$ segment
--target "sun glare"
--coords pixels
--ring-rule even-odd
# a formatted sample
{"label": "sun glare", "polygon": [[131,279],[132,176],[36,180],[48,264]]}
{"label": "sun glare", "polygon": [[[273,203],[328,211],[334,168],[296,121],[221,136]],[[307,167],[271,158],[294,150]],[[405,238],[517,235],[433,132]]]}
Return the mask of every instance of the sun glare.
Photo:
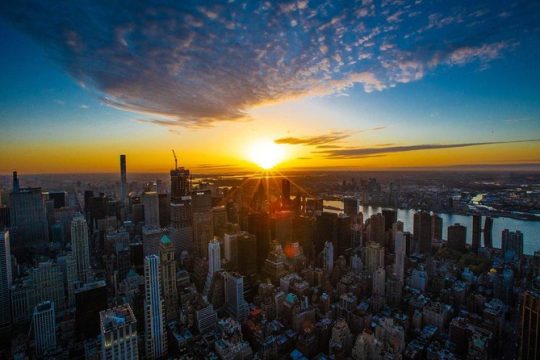
{"label": "sun glare", "polygon": [[265,141],[261,142],[255,143],[248,149],[248,158],[253,162],[262,168],[267,170],[272,168],[282,161],[285,156],[285,152],[284,147],[277,144],[271,141]]}

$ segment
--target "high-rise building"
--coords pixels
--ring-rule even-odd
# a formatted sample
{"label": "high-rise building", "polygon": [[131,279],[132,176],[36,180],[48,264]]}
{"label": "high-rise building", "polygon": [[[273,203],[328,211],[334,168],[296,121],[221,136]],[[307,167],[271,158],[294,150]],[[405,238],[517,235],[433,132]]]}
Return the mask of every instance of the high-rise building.
{"label": "high-rise building", "polygon": [[382,209],[382,214],[385,220],[384,223],[384,227],[385,231],[390,231],[388,230],[392,229],[392,225],[397,221],[397,211],[393,209]]}
{"label": "high-rise building", "polygon": [[378,242],[383,248],[385,245],[386,234],[385,227],[385,217],[380,213],[371,216],[366,222],[366,234],[368,241],[373,242]]}
{"label": "high-rise building", "polygon": [[81,215],[74,218],[71,224],[71,231],[72,251],[76,263],[77,273],[78,280],[84,283],[89,280],[90,270],[90,260],[88,238],[88,226],[85,218]]}
{"label": "high-rise building", "polygon": [[540,294],[535,291],[525,291],[521,308],[521,335],[519,355],[519,359],[524,360],[540,359],[540,326],[539,328],[540,320]]}
{"label": "high-rise building", "polygon": [[145,281],[145,299],[144,303],[145,313],[145,344],[146,358],[153,359],[161,358],[167,355],[167,339],[165,329],[164,303],[161,290],[160,261],[158,255],[150,255],[145,257],[144,265]]}
{"label": "high-rise building", "polygon": [[58,256],[57,261],[61,269],[63,276],[65,292],[67,293],[67,307],[71,308],[75,306],[75,288],[78,283],[77,273],[76,262],[74,258],[71,253],[65,254],[67,255]]}
{"label": "high-rise building", "polygon": [[32,328],[35,341],[36,353],[38,357],[42,357],[48,351],[53,351],[56,347],[56,330],[55,307],[53,301],[45,301],[38,304],[34,309],[32,319]]}
{"label": "high-rise building", "polygon": [[156,192],[145,192],[143,196],[144,216],[144,221],[146,226],[151,226],[160,227],[159,210],[159,194]]}
{"label": "high-rise building", "polygon": [[406,245],[405,238],[402,231],[397,231],[394,238],[395,258],[394,269],[394,273],[397,279],[402,282],[404,281],[405,265],[406,249]]}
{"label": "high-rise building", "polygon": [[453,250],[464,251],[466,246],[466,227],[457,223],[448,227],[448,247]]}
{"label": "high-rise building", "polygon": [[205,191],[194,191],[192,195],[192,213],[193,233],[194,255],[207,258],[208,244],[212,240],[214,235],[213,230],[213,224],[212,201],[211,193],[210,189]]}
{"label": "high-rise building", "polygon": [[504,255],[509,251],[513,251],[517,256],[523,256],[523,233],[518,230],[513,232],[506,229],[502,231],[502,236],[501,247]]}
{"label": "high-rise building", "polygon": [[472,227],[472,245],[471,247],[474,252],[478,252],[479,247],[480,249],[481,239],[481,215],[477,214],[474,214],[472,218],[473,222]]}
{"label": "high-rise building", "polygon": [[377,268],[384,267],[384,249],[379,243],[373,242],[369,242],[365,248],[363,254],[364,258],[363,262],[366,268],[369,273],[373,273]]}
{"label": "high-rise building", "polygon": [[165,315],[167,322],[178,318],[178,294],[176,284],[175,248],[170,239],[167,235],[163,235],[160,241],[160,248],[159,252],[160,256],[161,274],[161,280],[165,309]]}
{"label": "high-rise building", "polygon": [[144,256],[153,255],[158,255],[159,253],[160,245],[162,237],[166,234],[166,229],[163,229],[157,226],[145,225],[142,228],[142,239]]}
{"label": "high-rise building", "polygon": [[432,234],[431,235],[432,240],[437,241],[441,241],[442,239],[443,221],[441,217],[435,214],[434,213],[431,217],[432,220],[431,227]]}
{"label": "high-rise building", "polygon": [[36,253],[43,254],[47,252],[49,239],[47,215],[41,188],[20,188],[16,171],[13,174],[13,191],[10,195],[10,235],[12,243],[12,251],[19,259],[26,258],[30,255]]}
{"label": "high-rise building", "polygon": [[333,243],[328,241],[325,244],[323,252],[323,257],[324,269],[327,274],[331,274],[333,270],[334,264],[334,250]]}
{"label": "high-rise building", "polygon": [[208,243],[208,274],[210,278],[214,273],[221,270],[221,263],[220,244],[218,240],[215,238]]}
{"label": "high-rise building", "polygon": [[238,268],[241,273],[247,276],[248,275],[255,274],[257,271],[258,258],[259,258],[257,246],[257,241],[254,235],[246,232],[240,232],[238,239]]}
{"label": "high-rise building", "polygon": [[427,254],[431,254],[432,240],[432,221],[430,213],[425,211],[421,211],[414,214],[413,225],[413,233],[415,246],[417,251],[421,253]]}
{"label": "high-rise building", "polygon": [[0,231],[0,333],[5,329],[9,328],[11,321],[10,290],[12,281],[11,259],[9,230]]}
{"label": "high-rise building", "polygon": [[248,219],[248,233],[255,235],[256,240],[257,256],[257,270],[261,271],[270,251],[270,232],[270,219],[267,213],[258,212],[260,213],[253,213],[249,214]]}
{"label": "high-rise building", "polygon": [[106,360],[139,360],[137,337],[137,322],[133,312],[129,304],[125,304],[99,312],[100,320],[100,331],[101,337],[100,341],[101,349],[101,359]]}
{"label": "high-rise building", "polygon": [[126,155],[122,154],[121,156],[120,154],[120,170],[121,174],[120,179],[120,198],[121,202],[125,205],[127,205],[127,195],[128,191],[127,186],[126,162]]}
{"label": "high-rise building", "polygon": [[376,269],[373,275],[373,283],[372,300],[372,304],[374,311],[378,311],[384,306],[385,300],[386,274],[384,268],[380,267],[381,268]]}
{"label": "high-rise building", "polygon": [[347,197],[343,198],[344,209],[344,213],[349,216],[354,216],[358,214],[359,202],[357,198],[353,197]]}
{"label": "high-rise building", "polygon": [[49,300],[53,301],[57,310],[63,310],[65,307],[65,298],[64,279],[61,267],[52,260],[49,260],[44,262],[39,263],[37,267],[32,268],[30,272],[30,276],[32,287],[32,291],[30,299],[31,303],[30,309],[38,303]]}
{"label": "high-rise building", "polygon": [[487,248],[492,248],[493,246],[492,238],[493,222],[493,218],[492,218],[488,216],[485,219],[484,227],[483,231],[484,239],[484,246]]}
{"label": "high-rise building", "polygon": [[104,280],[100,280],[84,284],[84,285],[75,290],[75,301],[76,305],[75,322],[75,331],[79,340],[95,338],[100,332],[100,320],[99,315],[100,311],[108,309],[107,294],[107,288]]}
{"label": "high-rise building", "polygon": [[244,293],[243,276],[237,273],[229,272],[224,272],[225,284],[225,302],[228,311],[235,319],[239,321],[243,321],[247,317],[249,309],[247,304],[244,298]]}
{"label": "high-rise building", "polygon": [[289,180],[284,178],[281,183],[282,187],[282,207],[287,208],[289,207],[291,198],[290,197],[291,195],[290,182]]}

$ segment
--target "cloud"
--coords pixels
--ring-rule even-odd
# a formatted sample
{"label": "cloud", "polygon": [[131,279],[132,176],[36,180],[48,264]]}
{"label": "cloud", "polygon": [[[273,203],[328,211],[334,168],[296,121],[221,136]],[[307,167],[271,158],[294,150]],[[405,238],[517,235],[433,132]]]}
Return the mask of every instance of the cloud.
{"label": "cloud", "polygon": [[374,155],[407,152],[411,151],[428,150],[445,149],[469,147],[476,146],[491,145],[515,143],[534,142],[540,141],[540,139],[532,139],[528,140],[503,141],[489,142],[476,142],[468,143],[446,144],[425,144],[402,146],[373,147],[361,148],[351,148],[319,151],[318,153],[322,154],[328,158],[336,159],[351,158],[361,158]]}
{"label": "cloud", "polygon": [[[77,83],[100,94],[104,104],[123,110],[140,113],[190,127],[207,127],[221,121],[248,120],[247,111],[254,106],[307,96],[321,96],[342,92],[357,85],[367,92],[380,91],[421,79],[439,66],[457,66],[477,62],[483,67],[517,46],[515,38],[534,29],[539,19],[538,3],[522,1],[517,7],[494,6],[491,1],[458,1],[443,9],[428,2],[414,1],[395,2],[310,0],[292,1],[204,1],[188,0],[158,4],[151,2],[103,2],[79,1],[59,3],[45,0],[7,1],[0,2],[0,14],[43,46],[51,57],[62,65]],[[503,10],[508,10],[504,16],[497,16]]]}
{"label": "cloud", "polygon": [[375,131],[382,130],[386,128],[386,126],[373,127],[373,128],[351,131],[346,132],[342,131],[335,131],[328,134],[319,135],[315,136],[295,137],[286,137],[275,139],[274,142],[278,144],[298,145],[302,145],[315,146],[318,148],[337,148],[342,147],[333,143],[349,138],[352,134],[357,133],[361,133],[371,131]]}
{"label": "cloud", "polygon": [[346,133],[340,132],[333,132],[326,135],[321,135],[309,137],[285,137],[273,140],[278,144],[301,145],[320,145],[332,143],[349,137],[351,135]]}

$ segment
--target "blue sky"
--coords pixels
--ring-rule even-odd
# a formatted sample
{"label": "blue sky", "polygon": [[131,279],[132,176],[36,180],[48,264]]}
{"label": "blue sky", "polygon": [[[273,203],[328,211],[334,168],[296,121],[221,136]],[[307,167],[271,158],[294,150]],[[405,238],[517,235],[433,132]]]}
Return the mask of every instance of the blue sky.
{"label": "blue sky", "polygon": [[[0,6],[0,44],[2,48],[0,92],[0,121],[5,153],[39,140],[52,146],[61,145],[64,139],[83,142],[88,149],[96,140],[134,146],[130,141],[154,141],[175,139],[203,151],[205,138],[218,139],[220,127],[225,138],[241,129],[264,129],[273,140],[286,137],[306,138],[340,131],[350,135],[332,144],[346,149],[377,145],[402,146],[539,140],[540,136],[540,3],[532,1],[409,1],[241,1],[118,3],[85,1],[77,2],[32,1],[5,1]],[[301,151],[291,143],[295,155],[333,158],[333,150],[321,150],[304,143]],[[538,144],[524,144],[532,155]],[[238,151],[229,153],[227,161],[238,155]]]}

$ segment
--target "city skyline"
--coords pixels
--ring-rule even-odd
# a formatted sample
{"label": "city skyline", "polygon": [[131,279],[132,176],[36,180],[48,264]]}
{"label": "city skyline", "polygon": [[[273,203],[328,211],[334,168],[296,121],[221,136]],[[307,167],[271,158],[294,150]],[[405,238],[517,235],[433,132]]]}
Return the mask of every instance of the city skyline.
{"label": "city skyline", "polygon": [[277,164],[278,170],[315,169],[356,169],[373,170],[433,168],[476,165],[538,168],[540,163],[540,93],[538,61],[539,42],[539,5],[531,1],[458,3],[448,6],[418,2],[396,4],[369,1],[334,3],[314,0],[272,3],[262,2],[200,3],[186,2],[180,6],[130,5],[120,11],[112,5],[78,3],[65,8],[34,0],[27,3],[4,2],[0,8],[0,45],[5,51],[0,63],[4,70],[0,84],[0,118],[2,132],[0,173],[48,173],[117,172],[119,154],[127,154],[129,172],[165,172],[172,168],[171,147],[177,151],[182,164],[199,173],[251,171],[259,169],[250,153],[262,148],[283,153]]}

